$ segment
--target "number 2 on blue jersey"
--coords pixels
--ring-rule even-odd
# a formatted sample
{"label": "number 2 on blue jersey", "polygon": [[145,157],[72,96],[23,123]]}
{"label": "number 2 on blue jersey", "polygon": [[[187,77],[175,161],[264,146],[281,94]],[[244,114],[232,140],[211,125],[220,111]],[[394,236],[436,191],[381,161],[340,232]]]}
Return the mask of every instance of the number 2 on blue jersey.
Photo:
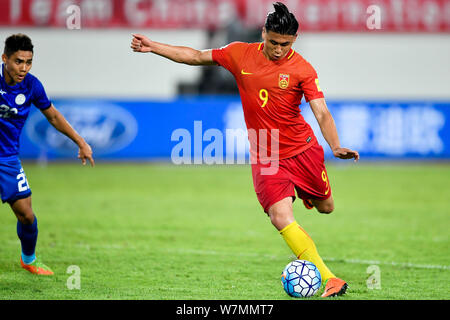
{"label": "number 2 on blue jersey", "polygon": [[18,184],[18,188],[19,192],[22,192],[27,190],[30,189],[27,178],[26,177],[24,171],[23,173],[23,169],[21,169],[19,174],[17,176]]}

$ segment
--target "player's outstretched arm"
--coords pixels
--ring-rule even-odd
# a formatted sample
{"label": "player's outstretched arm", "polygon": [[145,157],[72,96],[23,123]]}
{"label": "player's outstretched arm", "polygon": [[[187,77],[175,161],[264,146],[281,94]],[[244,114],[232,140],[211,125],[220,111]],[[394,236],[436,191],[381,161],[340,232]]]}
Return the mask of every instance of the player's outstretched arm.
{"label": "player's outstretched arm", "polygon": [[346,148],[342,148],[340,144],[337,131],[334,120],[331,114],[328,109],[324,98],[320,98],[309,101],[310,106],[319,124],[322,134],[332,150],[335,157],[342,159],[354,159],[355,162],[359,160],[359,152]]}
{"label": "player's outstretched arm", "polygon": [[78,145],[79,149],[78,156],[81,160],[83,165],[85,165],[88,159],[92,167],[95,165],[94,160],[92,156],[92,150],[89,144],[78,134],[64,117],[52,104],[49,108],[41,111],[45,116],[51,125],[59,131],[68,137]]}
{"label": "player's outstretched arm", "polygon": [[181,63],[191,65],[216,65],[212,58],[212,50],[197,50],[189,47],[175,46],[156,42],[143,35],[137,34],[133,34],[133,38],[131,43],[131,47],[134,52],[145,53],[151,52],[164,57],[178,63]]}

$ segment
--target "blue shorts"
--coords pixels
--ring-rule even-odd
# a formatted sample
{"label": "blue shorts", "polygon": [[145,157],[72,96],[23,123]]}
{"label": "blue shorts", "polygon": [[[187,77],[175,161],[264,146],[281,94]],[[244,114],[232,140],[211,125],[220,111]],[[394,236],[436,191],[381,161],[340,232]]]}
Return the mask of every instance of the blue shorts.
{"label": "blue shorts", "polygon": [[19,159],[16,155],[12,157],[4,158],[0,159],[0,191],[1,199],[3,203],[7,202],[11,204],[17,200],[29,197],[31,194],[31,190],[28,183],[26,176]]}

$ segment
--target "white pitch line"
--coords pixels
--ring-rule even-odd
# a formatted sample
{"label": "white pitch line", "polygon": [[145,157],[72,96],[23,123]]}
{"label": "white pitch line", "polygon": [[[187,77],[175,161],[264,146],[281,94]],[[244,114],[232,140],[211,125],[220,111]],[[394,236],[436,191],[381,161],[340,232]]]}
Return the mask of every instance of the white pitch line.
{"label": "white pitch line", "polygon": [[[420,264],[410,263],[396,262],[392,262],[373,260],[351,259],[342,259],[330,257],[322,258],[326,262],[339,262],[353,264],[380,265],[388,265],[396,267],[410,268],[423,269],[434,269],[449,270],[450,266],[446,265],[438,265]],[[204,250],[182,249],[173,249],[172,252],[187,253],[206,255],[225,255],[248,256],[258,256],[274,258],[283,258],[280,256],[273,255],[267,254],[263,254],[244,252],[226,252],[210,250]]]}
{"label": "white pitch line", "polygon": [[[449,270],[450,266],[446,265],[440,265],[420,264],[399,262],[391,261],[392,262],[375,260],[351,259],[346,259],[330,257],[325,257],[322,259],[326,262],[333,262],[353,264],[376,265],[385,265],[397,267],[421,269],[432,269]],[[174,253],[187,254],[212,255],[225,255],[237,256],[260,257],[272,259],[288,258],[289,256],[246,252],[231,252],[227,251],[205,250],[178,248],[171,248],[163,251]],[[114,243],[102,245],[98,245],[96,244],[92,245],[84,243],[80,243],[75,245],[77,247],[83,247],[89,250],[92,248],[115,249],[129,249],[134,250],[139,249],[135,246],[125,246],[121,244],[114,244]],[[290,256],[294,259],[294,254]],[[17,239],[14,243],[17,243]],[[12,243],[14,241],[8,241]]]}
{"label": "white pitch line", "polygon": [[357,264],[380,265],[388,265],[398,267],[408,268],[425,269],[436,269],[449,270],[450,266],[446,265],[440,265],[418,264],[411,263],[393,262],[395,261],[390,262],[374,260],[349,259],[342,259],[334,258],[328,257],[330,258],[322,258],[326,262],[340,262],[352,264]]}

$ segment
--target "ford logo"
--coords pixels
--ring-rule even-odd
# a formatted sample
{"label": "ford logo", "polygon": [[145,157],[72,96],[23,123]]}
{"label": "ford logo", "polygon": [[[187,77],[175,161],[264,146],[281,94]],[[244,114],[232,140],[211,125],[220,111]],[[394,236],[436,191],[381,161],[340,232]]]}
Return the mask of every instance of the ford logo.
{"label": "ford logo", "polygon": [[[81,103],[60,104],[57,108],[64,116],[72,126],[91,146],[95,155],[111,154],[124,148],[130,144],[136,137],[138,128],[137,122],[133,115],[121,107],[113,104],[101,102],[79,102]],[[51,149],[61,154],[71,154],[79,148],[67,137],[55,129],[47,120],[40,111],[36,111],[29,118],[25,130],[30,140],[41,148],[47,149]]]}

